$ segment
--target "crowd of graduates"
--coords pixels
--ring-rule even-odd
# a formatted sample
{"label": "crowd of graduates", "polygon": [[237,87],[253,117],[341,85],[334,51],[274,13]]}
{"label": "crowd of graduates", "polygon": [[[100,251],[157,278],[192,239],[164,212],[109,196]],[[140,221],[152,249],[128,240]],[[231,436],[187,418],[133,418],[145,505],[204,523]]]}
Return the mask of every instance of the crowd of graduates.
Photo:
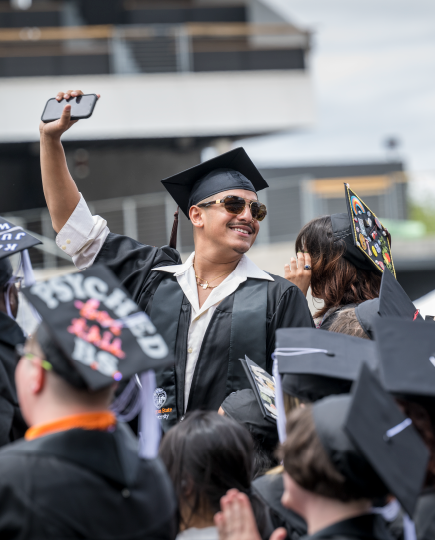
{"label": "crowd of graduates", "polygon": [[[34,280],[28,250],[40,242],[28,231],[0,218],[0,539],[64,539],[294,540],[433,540],[435,536],[435,330],[432,317],[424,320],[396,279],[389,232],[350,186],[344,186],[343,213],[316,218],[302,228],[295,245],[297,253],[280,277],[260,270],[246,256],[268,211],[256,195],[268,185],[241,147],[162,181],[193,225],[195,251],[184,264],[176,248],[177,216],[169,245],[158,249],[110,232],[103,217],[92,216],[68,171],[59,137],[75,123],[66,104],[61,120],[41,125],[41,168],[45,195],[60,249],[71,255],[79,271],[39,282]],[[15,318],[24,305],[31,316],[33,329],[21,328]],[[322,306],[312,318],[305,298],[309,287]],[[21,263],[14,269],[9,258],[20,253]],[[58,93],[59,102],[81,92]]]}

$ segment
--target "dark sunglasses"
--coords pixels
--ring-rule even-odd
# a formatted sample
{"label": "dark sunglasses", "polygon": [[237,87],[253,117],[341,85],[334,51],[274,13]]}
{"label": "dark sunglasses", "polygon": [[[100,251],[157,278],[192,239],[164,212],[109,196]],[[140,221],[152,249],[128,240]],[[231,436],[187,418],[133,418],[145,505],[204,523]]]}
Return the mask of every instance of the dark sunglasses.
{"label": "dark sunglasses", "polygon": [[267,214],[267,210],[265,205],[257,201],[245,199],[241,197],[228,195],[222,199],[196,205],[199,207],[207,207],[214,204],[218,204],[223,203],[226,211],[232,214],[237,215],[241,214],[244,210],[247,204],[249,205],[252,217],[257,221],[261,221],[265,218]]}

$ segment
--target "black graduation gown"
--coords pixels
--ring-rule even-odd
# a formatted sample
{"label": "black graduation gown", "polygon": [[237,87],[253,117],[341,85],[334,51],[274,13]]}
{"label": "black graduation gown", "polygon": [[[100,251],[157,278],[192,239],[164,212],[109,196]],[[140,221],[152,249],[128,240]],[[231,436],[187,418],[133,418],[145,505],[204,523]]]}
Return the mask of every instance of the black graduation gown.
{"label": "black graduation gown", "polygon": [[18,441],[0,450],[0,538],[5,539],[59,540],[75,538],[98,540],[113,540],[174,539],[177,533],[175,497],[171,483],[164,467],[159,459],[148,460],[140,459],[137,453],[137,440],[127,426],[121,424],[112,432],[77,429],[50,434],[31,441]]}
{"label": "black graduation gown", "polygon": [[[271,373],[272,365],[271,355],[275,347],[275,330],[282,327],[310,327],[314,325],[306,300],[299,288],[279,276],[273,276],[275,282],[249,279],[238,287],[237,291],[223,300],[217,307],[207,329],[195,369],[187,409],[184,403],[184,381],[187,356],[187,343],[191,312],[191,307],[172,273],[152,271],[155,267],[181,264],[180,254],[168,245],[161,248],[144,245],[128,237],[110,233],[94,263],[104,263],[115,273],[139,306],[149,314],[157,329],[171,346],[171,337],[176,360],[175,366],[156,374],[158,387],[163,389],[166,400],[160,417],[164,430],[171,426],[186,412],[200,408],[217,410],[227,395],[234,391],[251,386],[238,359],[246,354]],[[252,304],[246,316],[252,318],[237,332],[232,332],[233,306],[239,290],[246,292],[250,286],[264,287],[264,297],[257,293],[246,297]],[[253,321],[260,316],[264,325],[264,351],[260,358],[256,357],[257,345],[250,351],[239,346],[237,358],[230,354],[243,341],[254,344],[259,334]],[[164,290],[170,291],[161,307],[161,300],[153,305],[153,298]],[[255,304],[257,298],[265,298],[260,301]],[[181,301],[177,305],[176,296]],[[161,309],[157,317],[156,309]]]}
{"label": "black graduation gown", "polygon": [[424,489],[418,500],[413,517],[416,529],[417,540],[435,540],[435,487],[434,487]]}
{"label": "black graduation gown", "polygon": [[15,350],[16,345],[25,343],[25,337],[19,325],[5,313],[0,312],[0,447],[23,437],[27,427],[22,417],[18,403],[14,375],[18,359]]}
{"label": "black graduation gown", "polygon": [[286,508],[281,504],[281,500],[284,490],[283,479],[282,474],[268,474],[255,479],[252,485],[252,489],[261,499],[269,509],[270,515],[274,528],[283,527],[287,530],[289,540],[298,540],[307,533],[307,527],[303,518],[291,510]]}
{"label": "black graduation gown", "polygon": [[312,535],[304,537],[302,540],[394,540],[387,528],[385,521],[381,516],[373,514],[365,514],[359,516],[338,522],[317,532]]}

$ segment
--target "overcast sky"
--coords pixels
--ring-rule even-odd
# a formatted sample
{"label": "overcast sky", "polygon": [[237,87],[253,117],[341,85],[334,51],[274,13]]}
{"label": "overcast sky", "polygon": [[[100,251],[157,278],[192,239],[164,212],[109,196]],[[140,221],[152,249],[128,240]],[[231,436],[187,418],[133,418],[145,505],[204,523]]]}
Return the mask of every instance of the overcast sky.
{"label": "overcast sky", "polygon": [[397,136],[402,143],[400,153],[410,171],[433,171],[435,184],[435,0],[268,0],[297,23],[314,31],[310,66],[316,93],[317,123],[313,129],[305,132],[280,134],[242,142],[255,161],[261,164],[273,164],[343,162],[385,159],[386,152],[383,146],[385,138],[392,135]]}

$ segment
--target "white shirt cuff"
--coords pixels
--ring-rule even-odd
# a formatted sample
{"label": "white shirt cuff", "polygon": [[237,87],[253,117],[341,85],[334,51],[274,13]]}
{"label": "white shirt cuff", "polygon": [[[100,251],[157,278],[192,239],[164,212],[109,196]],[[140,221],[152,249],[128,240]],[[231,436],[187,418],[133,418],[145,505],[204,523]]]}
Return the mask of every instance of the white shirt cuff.
{"label": "white shirt cuff", "polygon": [[83,270],[92,265],[107,237],[110,231],[107,226],[107,221],[99,216],[92,216],[90,211],[82,195],[80,200],[73,212],[64,226],[59,232],[56,238],[56,245],[71,257],[76,267]]}

